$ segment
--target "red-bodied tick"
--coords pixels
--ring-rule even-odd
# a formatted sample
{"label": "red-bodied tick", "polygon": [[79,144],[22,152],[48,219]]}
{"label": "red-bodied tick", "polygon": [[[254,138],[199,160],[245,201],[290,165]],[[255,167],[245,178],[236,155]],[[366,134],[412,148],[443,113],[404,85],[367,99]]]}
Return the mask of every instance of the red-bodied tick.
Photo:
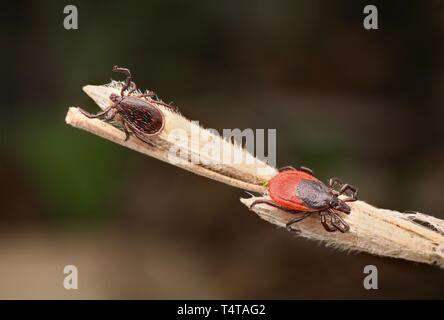
{"label": "red-bodied tick", "polygon": [[[153,92],[147,91],[141,94],[133,95],[137,88],[136,84],[132,81],[132,77],[129,69],[114,66],[112,71],[122,73],[126,75],[126,79],[121,89],[120,96],[113,93],[109,97],[113,104],[97,114],[91,114],[85,110],[79,109],[83,114],[89,118],[103,118],[107,121],[117,120],[121,124],[125,133],[125,141],[127,141],[132,134],[145,143],[151,144],[146,138],[160,133],[164,127],[165,123],[165,117],[163,113],[156,105],[162,105],[177,111],[174,107],[157,99],[157,95]],[[128,89],[127,96],[124,92]]]}
{"label": "red-bodied tick", "polygon": [[[343,233],[347,232],[350,227],[340,216],[339,211],[348,214],[351,212],[351,208],[346,202],[356,201],[358,196],[358,189],[348,184],[344,184],[339,178],[330,178],[327,186],[315,177],[310,169],[303,167],[296,169],[292,167],[285,167],[280,169],[278,174],[271,179],[268,184],[267,192],[271,200],[256,200],[250,205],[250,209],[255,205],[263,203],[270,205],[294,214],[300,214],[302,215],[292,219],[286,224],[287,230],[292,231],[298,231],[292,228],[292,225],[304,219],[314,213],[319,213],[322,224],[327,231],[332,232],[338,230]],[[347,197],[340,200],[341,194]]]}

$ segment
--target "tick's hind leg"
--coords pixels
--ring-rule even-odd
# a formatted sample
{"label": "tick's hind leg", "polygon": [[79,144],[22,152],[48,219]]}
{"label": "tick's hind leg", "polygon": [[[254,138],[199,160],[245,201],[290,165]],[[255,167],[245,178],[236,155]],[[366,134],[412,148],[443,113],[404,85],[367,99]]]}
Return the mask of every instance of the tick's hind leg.
{"label": "tick's hind leg", "polygon": [[140,98],[147,98],[145,97],[151,98],[155,98],[153,99],[158,100],[157,94],[155,92],[147,90],[145,90],[145,92],[137,96]]}
{"label": "tick's hind leg", "polygon": [[147,97],[152,98],[152,103],[158,104],[168,108],[175,112],[178,112],[178,108],[177,106],[173,106],[170,104],[168,104],[159,99],[159,98],[155,92],[153,91],[146,90],[143,94],[138,95],[138,97],[142,98],[146,98]]}
{"label": "tick's hind leg", "polygon": [[302,166],[298,169],[297,169],[292,166],[285,166],[280,168],[279,167],[278,172],[288,171],[291,170],[298,171],[302,171],[307,173],[313,176],[314,174],[313,170],[310,169],[306,167]]}
{"label": "tick's hind leg", "polygon": [[272,201],[271,200],[259,199],[260,200],[255,200],[249,207],[250,210],[252,210],[254,206],[258,205],[259,204],[266,204],[274,207],[284,211],[288,212],[292,214],[296,213],[300,213],[302,211],[291,210],[293,209],[288,209],[279,205],[280,204],[275,203]]}
{"label": "tick's hind leg", "polygon": [[292,166],[285,166],[280,168],[279,167],[278,172],[288,171],[295,170],[297,169]]}
{"label": "tick's hind leg", "polygon": [[304,212],[285,208],[269,200],[259,199],[261,200],[255,200],[249,207],[250,211],[255,206],[259,204],[266,204],[274,207],[292,214],[304,214],[300,217],[294,218],[290,220],[286,223],[286,227],[287,231],[297,233],[301,232],[300,231],[300,230],[292,228],[292,225],[308,217],[311,213],[312,212]]}
{"label": "tick's hind leg", "polygon": [[302,171],[307,173],[313,176],[314,176],[314,173],[312,169],[311,171],[311,169],[304,166],[301,166],[299,169],[299,171]]}
{"label": "tick's hind leg", "polygon": [[124,130],[126,135],[125,141],[127,141],[128,138],[129,140],[129,135],[132,134],[137,138],[148,145],[152,147],[154,147],[154,143],[148,139],[143,136],[140,132],[129,123],[125,121],[123,121]]}
{"label": "tick's hind leg", "polygon": [[177,111],[179,110],[177,106],[174,106],[170,104],[164,102],[160,100],[156,100],[155,103],[163,106],[166,107],[175,112],[179,112]]}
{"label": "tick's hind leg", "polygon": [[254,206],[258,205],[259,204],[266,204],[285,211],[290,211],[290,210],[283,207],[271,201],[271,200],[260,199],[252,202],[252,203],[249,207],[250,210],[252,210]]}
{"label": "tick's hind leg", "polygon": [[292,226],[297,223],[303,220],[311,215],[311,212],[295,212],[293,213],[298,213],[303,215],[300,217],[294,218],[290,220],[286,223],[286,227],[287,231],[295,233],[299,233],[301,231],[298,229],[293,229]]}

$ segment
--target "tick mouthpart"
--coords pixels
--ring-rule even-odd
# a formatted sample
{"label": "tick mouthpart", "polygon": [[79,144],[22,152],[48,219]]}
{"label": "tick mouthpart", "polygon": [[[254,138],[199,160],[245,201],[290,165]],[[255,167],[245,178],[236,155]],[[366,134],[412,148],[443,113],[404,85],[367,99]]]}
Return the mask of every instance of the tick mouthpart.
{"label": "tick mouthpart", "polygon": [[119,103],[121,99],[121,97],[113,93],[112,93],[109,98],[110,98],[111,101],[115,103]]}
{"label": "tick mouthpart", "polygon": [[331,201],[334,203],[330,203],[331,208],[335,210],[340,211],[347,214],[350,214],[351,210],[350,205],[349,207],[346,203],[339,199],[336,199],[336,201]]}

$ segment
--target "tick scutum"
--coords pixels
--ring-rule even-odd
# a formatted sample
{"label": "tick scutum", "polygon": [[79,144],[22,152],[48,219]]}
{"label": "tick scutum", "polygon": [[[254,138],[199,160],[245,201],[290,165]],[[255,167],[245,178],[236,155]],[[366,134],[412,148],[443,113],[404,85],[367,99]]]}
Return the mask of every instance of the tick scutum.
{"label": "tick scutum", "polygon": [[317,210],[327,208],[329,203],[332,196],[330,190],[326,185],[319,181],[313,180],[309,180],[301,179],[299,183],[296,186],[295,191],[298,197],[310,208]]}

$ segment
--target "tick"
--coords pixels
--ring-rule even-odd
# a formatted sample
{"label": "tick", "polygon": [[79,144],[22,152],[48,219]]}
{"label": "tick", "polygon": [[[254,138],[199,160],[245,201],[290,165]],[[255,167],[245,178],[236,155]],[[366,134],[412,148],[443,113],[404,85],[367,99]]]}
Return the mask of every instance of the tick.
{"label": "tick", "polygon": [[[145,137],[155,136],[163,130],[165,123],[165,117],[163,113],[157,105],[162,105],[177,111],[170,105],[158,100],[157,96],[154,92],[148,91],[141,94],[134,94],[138,88],[132,80],[130,69],[125,68],[121,68],[115,65],[111,71],[125,74],[126,78],[120,92],[120,96],[113,93],[109,97],[113,104],[97,114],[92,114],[84,110],[80,109],[83,114],[89,118],[103,118],[107,121],[116,121],[121,124],[125,133],[125,141],[127,141],[132,134],[145,143],[151,144]],[[125,90],[128,90],[127,94],[125,96]]]}
{"label": "tick", "polygon": [[[303,167],[296,169],[292,167],[284,167],[268,182],[267,192],[271,200],[256,200],[250,205],[250,209],[256,205],[264,203],[286,211],[299,216],[290,220],[286,225],[287,230],[292,231],[298,231],[292,228],[292,225],[306,218],[314,213],[318,213],[322,224],[326,231],[333,232],[338,230],[343,233],[347,232],[350,227],[341,217],[339,213],[350,214],[351,209],[347,202],[356,201],[358,196],[358,189],[348,184],[344,184],[339,178],[332,178],[328,180],[328,185],[318,180],[310,169]],[[339,199],[341,195],[347,196],[345,198]]]}

